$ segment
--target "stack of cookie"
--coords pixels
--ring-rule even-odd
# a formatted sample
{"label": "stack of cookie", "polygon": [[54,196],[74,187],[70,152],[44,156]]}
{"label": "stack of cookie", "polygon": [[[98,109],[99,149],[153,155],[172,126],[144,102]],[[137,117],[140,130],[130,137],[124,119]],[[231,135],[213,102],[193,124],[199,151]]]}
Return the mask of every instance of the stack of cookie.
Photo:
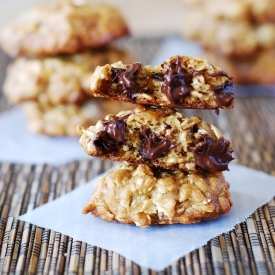
{"label": "stack of cookie", "polygon": [[95,99],[89,92],[90,77],[97,65],[115,62],[120,59],[126,62],[131,62],[131,58],[127,51],[109,46],[112,41],[129,34],[129,30],[122,16],[115,8],[104,5],[93,5],[89,4],[77,5],[70,1],[61,0],[45,6],[37,7],[26,13],[16,21],[4,29],[0,37],[0,44],[3,50],[14,59],[8,68],[3,90],[10,102],[20,106],[27,117],[30,130],[36,133],[41,133],[53,136],[61,135],[76,136],[75,128],[79,124],[88,126],[98,120],[102,115],[106,115],[111,111],[115,112],[121,109],[121,103],[115,104],[106,99]]}
{"label": "stack of cookie", "polygon": [[274,0],[265,0],[261,1],[255,0],[211,0],[207,1],[199,0],[183,0],[186,5],[183,29],[183,35],[187,38],[196,40],[201,43],[205,51],[205,58],[214,62],[225,69],[229,74],[233,76],[235,83],[247,84],[251,83],[270,84],[274,83],[275,53],[275,4]]}
{"label": "stack of cookie", "polygon": [[215,218],[229,211],[232,204],[229,191],[229,186],[224,177],[223,171],[228,169],[229,162],[233,159],[231,144],[214,125],[205,122],[202,117],[195,117],[187,118],[180,112],[173,108],[228,109],[233,108],[234,100],[234,87],[231,78],[223,71],[206,60],[185,56],[174,56],[155,67],[147,66],[137,63],[126,65],[121,62],[97,67],[92,77],[91,84],[91,90],[94,96],[105,97],[120,101],[133,103],[138,105],[134,110],[122,111],[115,115],[111,114],[88,128],[78,126],[77,130],[80,135],[80,143],[87,154],[92,156],[126,162],[101,178],[97,184],[89,202],[83,209],[83,213],[90,213],[107,221],[117,221],[127,224],[135,224],[141,227],[146,227],[152,224],[194,223],[202,220]]}

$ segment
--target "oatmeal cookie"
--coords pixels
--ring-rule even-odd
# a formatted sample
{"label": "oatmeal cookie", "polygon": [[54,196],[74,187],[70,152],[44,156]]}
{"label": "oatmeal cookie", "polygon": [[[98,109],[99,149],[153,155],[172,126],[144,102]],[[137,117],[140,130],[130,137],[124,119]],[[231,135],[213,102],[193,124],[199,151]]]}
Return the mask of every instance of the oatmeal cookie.
{"label": "oatmeal cookie", "polygon": [[211,51],[204,51],[204,57],[215,62],[225,69],[234,78],[234,83],[243,84],[275,84],[275,49],[270,50],[266,50],[255,53],[254,57],[246,58],[236,58],[220,56],[216,53]]}
{"label": "oatmeal cookie", "polygon": [[190,8],[194,8],[197,10],[199,10],[209,18],[223,19],[227,19],[235,21],[245,21],[253,23],[256,22],[260,23],[269,22],[275,22],[275,12],[274,14],[275,6],[275,2],[272,0],[264,0],[260,1],[256,0],[209,0],[206,1],[202,0],[182,0],[186,5],[188,12]]}
{"label": "oatmeal cookie", "polygon": [[206,60],[187,56],[173,56],[162,64],[155,67],[147,66],[137,63],[126,65],[120,62],[103,66],[98,66],[92,76],[91,85],[91,91],[94,96],[108,97],[116,100],[141,104],[174,108],[189,108],[212,109],[217,109],[221,108],[226,109],[232,108],[234,104],[234,86],[231,78],[223,71]]}
{"label": "oatmeal cookie", "polygon": [[96,185],[90,200],[83,210],[84,215],[90,212],[95,216],[99,216],[103,220],[128,224],[134,224],[140,227],[147,227],[153,224],[169,224],[180,223],[185,224],[196,223],[204,220],[216,218],[222,214],[227,213],[230,209],[232,204],[229,191],[229,186],[224,177],[222,172],[212,173],[188,173],[180,171],[175,171],[159,169],[154,169],[146,165],[137,165],[123,164],[102,177]]}
{"label": "oatmeal cookie", "polygon": [[125,50],[112,47],[98,50],[88,50],[77,54],[67,55],[61,55],[52,57],[36,58],[30,58],[22,57],[15,60],[8,68],[7,73],[3,87],[3,91],[8,99],[15,104],[30,100],[39,102],[42,104],[50,104],[81,103],[92,97],[89,87],[91,75],[97,66],[106,64],[106,62],[116,62],[123,59],[125,63],[132,60],[131,56]]}
{"label": "oatmeal cookie", "polygon": [[269,22],[262,24],[253,24],[246,21],[238,21],[208,18],[202,25],[201,22],[201,14],[200,10],[190,10],[186,16],[185,20],[193,26],[191,29],[189,24],[183,24],[182,28],[184,37],[186,38],[195,40],[201,43],[203,47],[218,52],[222,55],[230,57],[235,56],[240,57],[253,56],[257,51],[271,49],[275,47],[275,24]]}
{"label": "oatmeal cookie", "polygon": [[104,119],[97,122],[95,126],[91,126],[87,129],[79,126],[76,131],[81,135],[80,140],[80,144],[88,155],[103,158],[108,158],[115,161],[126,161],[130,163],[145,164],[151,166],[174,170],[199,171],[202,169],[212,172],[222,171],[228,169],[228,164],[232,159],[231,142],[224,138],[219,130],[214,126],[205,122],[201,117],[197,117],[185,118],[183,114],[169,108],[157,108],[153,107],[137,106],[134,110],[121,112],[116,115],[108,115]]}
{"label": "oatmeal cookie", "polygon": [[123,108],[129,108],[133,107],[132,105],[120,102],[116,102],[106,99],[91,99],[81,105],[73,104],[59,104],[55,105],[49,104],[39,104],[38,102],[30,101],[22,103],[20,106],[27,119],[28,127],[31,132],[43,134],[51,136],[59,136],[63,135],[75,137],[77,136],[76,127],[80,124],[87,127],[92,124],[97,122],[102,117],[106,115],[110,112],[119,112]]}
{"label": "oatmeal cookie", "polygon": [[75,53],[91,47],[97,47],[105,45],[116,39],[129,34],[129,30],[124,19],[117,9],[113,7],[105,5],[87,4],[79,5],[69,1],[59,1],[48,5],[36,7],[25,13],[10,25],[3,30],[0,36],[0,44],[5,52],[12,57],[26,55],[41,56],[50,55],[54,55],[62,53]]}

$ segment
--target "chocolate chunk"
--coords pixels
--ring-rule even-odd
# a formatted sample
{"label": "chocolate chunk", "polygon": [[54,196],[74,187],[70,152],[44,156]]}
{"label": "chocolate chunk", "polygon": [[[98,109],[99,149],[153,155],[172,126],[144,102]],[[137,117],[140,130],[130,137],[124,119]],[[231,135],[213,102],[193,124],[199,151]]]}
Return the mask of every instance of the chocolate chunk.
{"label": "chocolate chunk", "polygon": [[161,75],[158,73],[154,72],[153,74],[152,72],[151,78],[152,78],[159,81],[163,81],[163,75]]}
{"label": "chocolate chunk", "polygon": [[209,137],[205,137],[201,146],[197,147],[191,147],[190,149],[194,152],[195,164],[201,168],[211,172],[220,172],[228,169],[228,163],[234,159],[232,156],[232,151],[228,150],[230,143],[221,136],[218,140],[214,140]]}
{"label": "chocolate chunk", "polygon": [[112,83],[117,83],[118,85],[118,90],[120,94],[126,95],[129,100],[134,103],[135,101],[135,94],[139,92],[140,87],[139,86],[135,81],[137,71],[143,66],[139,63],[135,63],[130,65],[127,69],[121,68],[116,68],[112,67],[111,69],[112,73],[113,80],[112,78]]}
{"label": "chocolate chunk", "polygon": [[118,77],[118,84],[122,85],[125,88],[123,89],[127,89],[136,90],[137,89],[137,85],[134,80],[135,76],[135,73],[140,69],[141,65],[140,63],[135,63],[130,65],[129,66],[125,72],[121,73]]}
{"label": "chocolate chunk", "polygon": [[118,118],[117,116],[116,118],[106,121],[102,121],[103,127],[104,125],[104,130],[99,132],[98,136],[97,137],[94,141],[94,145],[98,148],[104,153],[116,151],[119,144],[124,144],[125,142],[125,129],[126,123],[125,121],[130,114],[123,117]]}
{"label": "chocolate chunk", "polygon": [[117,144],[115,140],[109,138],[108,133],[104,131],[100,131],[97,136],[97,137],[94,141],[94,145],[100,150],[101,150],[103,154],[116,151],[117,149]]}
{"label": "chocolate chunk", "polygon": [[212,89],[214,92],[214,99],[217,105],[220,107],[224,106],[225,107],[229,107],[233,104],[234,98],[234,88],[233,81],[231,80],[226,80],[224,84],[216,86],[213,86],[212,84]]}
{"label": "chocolate chunk", "polygon": [[122,89],[122,93],[124,93],[126,94],[130,92],[132,93],[137,92],[138,88],[138,86],[135,82],[135,76],[136,72],[140,69],[142,65],[139,63],[135,63],[130,65],[129,66],[125,71],[120,73],[118,76],[118,84],[121,85]]}
{"label": "chocolate chunk", "polygon": [[181,99],[190,95],[190,91],[194,88],[189,84],[192,82],[192,78],[193,74],[189,74],[187,71],[182,68],[178,57],[176,61],[170,61],[168,70],[167,71],[164,75],[164,81],[161,89],[163,93],[165,93],[170,102],[173,104],[180,103]]}
{"label": "chocolate chunk", "polygon": [[168,152],[171,149],[175,148],[178,144],[172,144],[170,140],[167,137],[157,136],[148,129],[146,129],[143,133],[143,137],[142,142],[138,149],[138,150],[141,155],[143,159],[154,159],[165,156]]}
{"label": "chocolate chunk", "polygon": [[113,83],[117,83],[118,81],[118,76],[126,71],[126,69],[120,68],[111,67],[112,77],[113,77],[112,81]]}
{"label": "chocolate chunk", "polygon": [[[194,70],[188,73],[187,71],[182,68],[178,57],[175,61],[170,61],[168,69],[164,75],[164,82],[162,86],[162,92],[166,94],[167,97],[172,104],[177,104],[181,103],[181,99],[185,97],[189,96],[193,88],[191,85],[193,77],[196,75],[205,74],[207,70],[198,71]],[[212,89],[214,92],[214,99],[218,107],[228,107],[232,106],[234,99],[234,87],[233,83],[232,78],[228,77],[227,73],[223,71],[221,71],[208,75],[212,77],[223,76],[230,78],[222,84],[217,86],[211,85]]]}
{"label": "chocolate chunk", "polygon": [[181,103],[182,99],[190,95],[190,94],[193,89],[192,85],[191,85],[193,78],[193,76],[197,75],[204,74],[206,70],[204,70],[198,71],[194,70],[189,73],[184,69],[181,66],[180,61],[178,56],[176,60],[177,61],[170,61],[168,69],[164,75],[164,82],[161,89],[163,93],[165,93],[167,97],[172,104],[177,104]]}
{"label": "chocolate chunk", "polygon": [[116,118],[115,118],[108,121],[102,121],[102,122],[104,126],[104,130],[107,134],[109,138],[116,140],[123,143],[125,142],[125,124],[126,124],[124,119]]}

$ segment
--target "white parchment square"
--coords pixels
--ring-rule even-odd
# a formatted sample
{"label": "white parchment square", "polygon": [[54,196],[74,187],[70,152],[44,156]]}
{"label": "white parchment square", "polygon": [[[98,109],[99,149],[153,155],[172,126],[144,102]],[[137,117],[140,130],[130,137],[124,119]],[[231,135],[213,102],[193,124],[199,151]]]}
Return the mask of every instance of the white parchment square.
{"label": "white parchment square", "polygon": [[205,244],[212,238],[230,230],[237,224],[243,221],[259,207],[268,202],[275,194],[275,178],[269,175],[243,166],[230,164],[230,172],[224,172],[226,178],[230,185],[230,190],[233,202],[230,212],[216,219],[190,225],[170,225],[152,226],[149,228],[140,228],[133,225],[125,225],[117,223],[106,222],[89,214],[85,215],[81,214],[82,208],[88,201],[98,177],[95,178],[84,186],[77,189],[47,204],[19,217],[19,219],[29,222],[42,227],[51,229],[77,239],[102,248],[114,251],[130,259],[137,264],[149,268],[160,271],[191,251]]}

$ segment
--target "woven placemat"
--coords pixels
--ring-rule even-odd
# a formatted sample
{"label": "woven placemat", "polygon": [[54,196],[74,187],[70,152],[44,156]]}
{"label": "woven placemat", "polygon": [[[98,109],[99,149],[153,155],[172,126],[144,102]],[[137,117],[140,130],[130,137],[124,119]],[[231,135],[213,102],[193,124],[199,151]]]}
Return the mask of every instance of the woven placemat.
{"label": "woven placemat", "polygon": [[[0,200],[1,204],[0,239],[1,252],[0,257],[0,268],[1,274],[19,274],[23,273],[38,274],[150,274],[154,271],[140,267],[116,253],[99,248],[71,238],[54,231],[38,227],[29,223],[18,221],[16,217],[60,196],[85,183],[96,175],[111,167],[113,163],[109,161],[102,161],[97,158],[90,161],[78,161],[59,167],[54,167],[47,165],[31,165],[2,163],[0,167]],[[273,200],[266,205],[258,209],[243,223],[236,225],[235,229],[210,240],[206,245],[181,258],[162,272],[156,273],[175,274],[274,274],[275,257],[274,236],[275,201]]]}
{"label": "woven placemat", "polygon": [[[275,274],[275,199],[259,208],[244,222],[236,225],[234,230],[211,239],[206,245],[186,255],[162,271],[158,272],[139,266],[118,254],[74,239],[59,233],[17,220],[18,216],[57,198],[79,186],[83,185],[95,176],[108,169],[114,164],[110,161],[103,161],[96,158],[89,161],[76,161],[57,167],[41,164],[37,165],[6,163],[0,163],[0,274],[95,274],[99,275],[114,274],[187,274]],[[222,111],[218,117],[213,111],[189,110],[185,111],[187,116],[196,115],[204,116],[205,120],[216,125],[232,142],[237,163],[275,175],[275,164],[274,160],[275,152],[275,97],[252,96],[248,94],[237,99],[234,110]],[[139,61],[147,64],[154,53],[158,48],[162,39],[133,39],[121,42],[132,51]],[[4,79],[4,69],[11,60],[0,52],[1,77],[1,87]],[[0,110],[3,111],[11,107],[0,92]]]}

